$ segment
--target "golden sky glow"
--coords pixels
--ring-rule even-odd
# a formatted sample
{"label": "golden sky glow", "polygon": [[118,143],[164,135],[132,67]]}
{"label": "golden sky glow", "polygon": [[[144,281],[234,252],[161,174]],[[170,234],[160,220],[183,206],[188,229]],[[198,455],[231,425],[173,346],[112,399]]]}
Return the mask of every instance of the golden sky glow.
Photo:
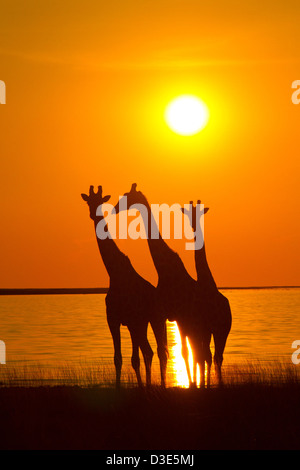
{"label": "golden sky glow", "polygon": [[[299,285],[299,139],[300,107],[291,103],[292,81],[299,79],[300,6],[298,1],[213,2],[163,0],[159,2],[130,0],[125,2],[12,0],[1,4],[0,59],[0,79],[6,82],[6,105],[0,106],[1,163],[1,287],[87,287],[108,285],[108,278],[100,258],[87,208],[79,195],[93,185],[103,184],[104,194],[112,194],[112,204],[136,181],[151,203],[183,203],[199,199],[210,208],[205,220],[205,238],[209,262],[218,286]],[[164,118],[164,109],[173,98],[183,94],[193,94],[202,98],[210,112],[209,124],[199,133],[189,137],[177,135],[168,128]],[[120,241],[121,248],[128,253],[139,272],[155,283],[156,277],[146,242]],[[184,242],[169,242],[180,252],[189,271],[194,276],[193,254],[184,250]]]}

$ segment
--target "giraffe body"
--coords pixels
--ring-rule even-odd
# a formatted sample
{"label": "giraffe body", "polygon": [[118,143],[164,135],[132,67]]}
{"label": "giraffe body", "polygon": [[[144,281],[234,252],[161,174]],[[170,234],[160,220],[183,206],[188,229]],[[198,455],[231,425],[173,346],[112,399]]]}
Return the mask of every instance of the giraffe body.
{"label": "giraffe body", "polygon": [[222,380],[222,375],[221,371],[223,360],[223,355],[228,335],[231,329],[232,321],[232,317],[230,305],[228,299],[219,291],[208,264],[203,234],[197,230],[200,225],[200,218],[208,211],[208,207],[200,211],[200,201],[198,200],[196,208],[190,201],[190,212],[182,208],[182,212],[188,214],[193,231],[197,234],[201,233],[203,243],[201,248],[195,251],[195,264],[197,275],[198,290],[209,331],[210,331],[214,339],[215,350],[214,357],[214,361],[220,383]]}
{"label": "giraffe body", "polygon": [[[141,351],[144,359],[146,371],[146,384],[151,385],[151,367],[153,352],[147,338],[147,329],[150,322],[156,339],[161,371],[161,384],[165,387],[166,369],[168,352],[167,348],[166,325],[160,312],[157,300],[157,292],[154,286],[139,275],[134,269],[128,257],[122,253],[110,235],[106,226],[107,237],[103,239],[97,238],[98,247],[110,279],[109,289],[105,299],[107,320],[110,331],[112,335],[114,347],[114,361],[116,372],[116,386],[120,387],[120,382],[122,363],[120,326],[124,325],[128,328],[132,343],[132,353],[131,362],[137,377],[138,384],[142,385],[140,370],[139,348]],[[91,218],[95,224],[95,232],[98,223],[104,218],[101,209],[102,204],[108,200],[111,196],[102,197],[102,187],[99,185],[98,194],[94,192],[93,186],[91,186],[89,196],[82,193],[82,198],[88,203]]]}
{"label": "giraffe body", "polygon": [[[204,380],[205,361],[208,367],[207,382],[209,385],[210,369],[212,360],[209,346],[210,340],[210,334],[199,301],[199,292],[197,282],[188,274],[182,261],[178,254],[171,249],[162,238],[159,231],[152,213],[151,208],[146,198],[141,192],[136,190],[136,185],[133,184],[130,192],[123,195],[127,198],[127,204],[123,205],[120,200],[115,209],[118,214],[122,207],[129,207],[142,205],[147,208],[146,212],[141,213],[145,227],[158,234],[156,238],[147,237],[150,252],[158,275],[158,282],[157,287],[158,301],[165,320],[176,321],[180,332],[182,348],[182,355],[185,361],[187,371],[190,385],[193,384],[188,360],[188,356],[187,337],[193,350],[194,366],[198,363],[200,367],[201,377],[201,385],[204,385]],[[144,219],[147,212],[147,220]]]}

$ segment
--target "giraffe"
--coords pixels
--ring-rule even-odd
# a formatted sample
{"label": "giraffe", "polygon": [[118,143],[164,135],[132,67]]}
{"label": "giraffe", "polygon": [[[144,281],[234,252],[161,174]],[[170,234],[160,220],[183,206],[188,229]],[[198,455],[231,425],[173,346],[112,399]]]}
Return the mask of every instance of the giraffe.
{"label": "giraffe", "polygon": [[180,208],[184,214],[188,215],[192,230],[196,233],[196,238],[201,236],[201,248],[194,251],[195,264],[197,275],[197,281],[201,298],[203,302],[209,327],[213,337],[215,346],[214,361],[219,382],[222,383],[222,375],[221,371],[223,360],[223,354],[225,347],[227,338],[231,329],[232,319],[230,304],[228,300],[218,289],[208,264],[203,233],[200,222],[201,217],[210,209],[208,208],[201,209],[200,205],[202,201],[198,200],[195,207],[192,200],[190,203],[190,209]]}
{"label": "giraffe", "polygon": [[[184,359],[188,376],[190,386],[195,385],[193,381],[196,377],[196,367],[199,363],[200,373],[201,387],[205,386],[205,361],[207,364],[207,383],[209,387],[210,369],[212,358],[209,346],[210,338],[205,319],[199,302],[198,287],[197,283],[188,273],[179,255],[169,247],[162,237],[160,233],[148,201],[144,194],[140,191],[135,190],[137,186],[135,182],[129,192],[124,194],[115,207],[116,213],[118,213],[125,208],[135,207],[140,211],[144,224],[145,228],[156,233],[157,237],[147,236],[148,245],[152,259],[158,275],[157,292],[160,305],[162,305],[164,318],[170,321],[176,321],[180,332],[182,348],[182,355]],[[194,374],[192,380],[188,359],[188,355],[187,338],[188,338],[193,352],[194,366]],[[123,204],[123,198],[126,198],[126,204]],[[146,209],[141,211],[141,206]]]}
{"label": "giraffe", "polygon": [[[157,344],[157,351],[160,363],[161,379],[161,386],[165,386],[168,351],[167,346],[166,324],[158,309],[156,290],[154,286],[139,275],[134,269],[129,259],[119,248],[109,233],[107,223],[104,228],[107,238],[96,236],[99,250],[110,280],[109,288],[106,298],[106,312],[108,325],[113,339],[114,351],[114,361],[116,373],[116,387],[120,388],[120,382],[122,363],[120,328],[121,324],[127,326],[131,337],[132,345],[132,355],[131,362],[137,378],[138,385],[142,386],[140,370],[139,348],[142,352],[146,370],[146,382],[147,386],[151,385],[151,368],[153,352],[147,338],[147,329],[149,322],[153,330]],[[94,222],[96,234],[98,222],[106,224],[102,210],[102,205],[109,200],[110,196],[102,196],[102,186],[98,186],[98,192],[94,193],[94,187],[90,186],[89,195],[81,194],[82,199],[87,202],[90,212],[90,217]]]}

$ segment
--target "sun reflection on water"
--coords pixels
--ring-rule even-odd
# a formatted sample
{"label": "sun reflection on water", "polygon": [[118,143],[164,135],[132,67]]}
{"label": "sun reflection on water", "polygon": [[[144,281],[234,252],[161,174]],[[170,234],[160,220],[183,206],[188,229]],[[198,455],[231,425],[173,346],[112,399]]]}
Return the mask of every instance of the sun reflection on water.
{"label": "sun reflection on water", "polygon": [[[168,367],[170,371],[171,379],[174,385],[186,388],[190,387],[184,359],[183,358],[181,352],[181,339],[177,324],[176,322],[168,322],[168,334],[169,352],[170,354],[168,363]],[[193,357],[191,348],[189,343],[187,339],[187,344],[189,352],[189,366],[193,378]],[[197,367],[197,385],[199,386],[200,382],[200,378],[199,367]]]}

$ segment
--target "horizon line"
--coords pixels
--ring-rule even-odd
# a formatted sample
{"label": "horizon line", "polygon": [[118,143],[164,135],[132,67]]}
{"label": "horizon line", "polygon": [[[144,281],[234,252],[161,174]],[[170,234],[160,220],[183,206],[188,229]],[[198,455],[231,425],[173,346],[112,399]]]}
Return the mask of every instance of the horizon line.
{"label": "horizon line", "polygon": [[[103,294],[108,292],[109,287],[92,287],[88,288],[0,288],[0,295],[19,295],[58,294]],[[232,286],[218,287],[219,290],[245,290],[276,289],[291,289],[300,288],[300,286],[296,285],[295,286],[283,285],[279,286],[271,285],[269,286]]]}

